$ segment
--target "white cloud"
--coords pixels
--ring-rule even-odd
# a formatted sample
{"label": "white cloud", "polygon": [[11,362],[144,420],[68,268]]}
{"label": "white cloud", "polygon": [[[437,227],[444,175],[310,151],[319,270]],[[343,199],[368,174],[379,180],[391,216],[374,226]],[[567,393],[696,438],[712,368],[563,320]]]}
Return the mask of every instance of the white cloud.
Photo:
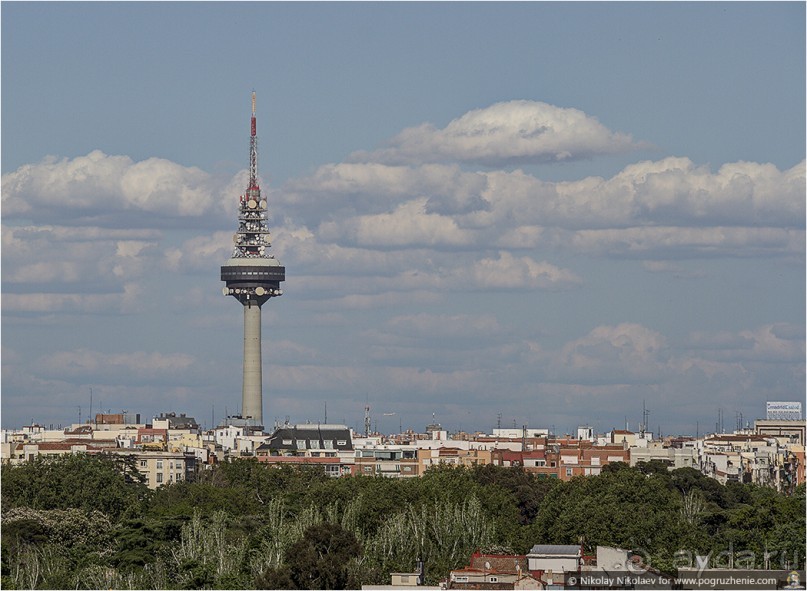
{"label": "white cloud", "polygon": [[44,226],[3,226],[2,237],[3,252],[4,312],[58,311],[133,310],[138,306],[137,299],[140,289],[137,283],[147,272],[151,263],[157,260],[160,233],[150,230],[128,230],[85,227]]}
{"label": "white cloud", "polygon": [[426,246],[434,247],[468,245],[471,241],[470,232],[460,229],[451,217],[426,212],[426,197],[401,204],[392,213],[359,216],[338,222],[325,222],[318,228],[318,235],[325,241],[343,241],[365,247],[378,247],[382,248],[395,247]]}
{"label": "white cloud", "polygon": [[[529,256],[517,257],[506,251],[501,251],[497,259],[487,258],[481,260],[470,269],[471,285],[476,288],[489,289],[565,289],[579,285],[583,281],[571,271],[562,269],[545,261],[541,262],[536,261]],[[466,273],[455,273],[454,277],[457,282],[461,282]]]}
{"label": "white cloud", "polygon": [[217,265],[221,265],[230,257],[233,250],[233,234],[237,228],[234,223],[233,232],[222,231],[216,232],[211,235],[200,235],[187,240],[178,248],[172,247],[167,248],[163,254],[163,264],[170,271],[189,270],[197,271],[208,270]]}
{"label": "white cloud", "polygon": [[785,171],[778,170],[774,165],[745,162],[726,163],[714,174],[705,167],[696,167],[689,159],[668,159],[657,162],[642,162],[628,167],[613,181],[626,183],[635,197],[637,218],[661,222],[678,221],[696,225],[706,224],[735,225],[768,225],[789,227],[802,226],[805,213],[805,167],[803,162]]}
{"label": "white cloud", "polygon": [[427,213],[453,214],[484,209],[485,204],[480,195],[486,184],[486,179],[482,174],[464,172],[456,165],[389,166],[377,163],[359,162],[322,165],[312,176],[288,181],[282,189],[272,193],[270,197],[278,212],[294,224],[314,227],[323,222],[365,215],[369,216],[391,212],[402,203],[427,197]]}
{"label": "white cloud", "polygon": [[557,365],[558,377],[562,380],[595,380],[600,383],[626,383],[666,381],[667,362],[664,358],[667,343],[663,335],[636,323],[624,323],[614,326],[599,326],[585,336],[569,342],[562,347],[557,357]]}
{"label": "white cloud", "polygon": [[[509,249],[531,249],[543,247],[572,248],[580,252],[619,256],[642,254],[642,258],[673,256],[790,256],[803,253],[804,163],[780,172],[774,165],[742,162],[723,165],[715,174],[683,157],[633,163],[609,179],[590,177],[575,181],[547,182],[519,170],[464,173],[453,167],[435,165],[395,167],[371,163],[332,165],[339,182],[320,173],[291,185],[294,203],[288,203],[290,219],[306,219],[320,242],[380,249],[423,247],[444,247],[469,251],[492,245]],[[297,210],[297,203],[309,203],[304,213]],[[321,206],[325,195],[333,208]]]}
{"label": "white cloud", "polygon": [[582,230],[566,234],[559,234],[554,238],[558,246],[568,245],[580,252],[616,256],[635,256],[645,258],[652,255],[661,258],[674,257],[689,257],[738,256],[751,257],[784,255],[804,257],[805,230],[785,228],[757,227],[669,227],[636,227],[617,229]]}
{"label": "white cloud", "polygon": [[538,101],[517,100],[495,104],[486,108],[473,110],[452,121],[442,130],[426,124],[404,130],[388,142],[389,147],[370,152],[357,152],[350,158],[355,161],[370,161],[386,163],[470,162],[493,166],[499,166],[516,163],[564,161],[633,150],[639,147],[628,134],[612,132],[592,117],[577,109],[558,107]]}
{"label": "white cloud", "polygon": [[25,217],[35,212],[38,222],[93,225],[101,222],[105,225],[131,228],[139,225],[147,227],[170,225],[170,218],[201,217],[220,210],[223,202],[214,196],[219,194],[218,181],[205,172],[195,167],[186,167],[164,159],[151,158],[136,163],[126,156],[111,155],[95,150],[89,154],[71,159],[47,158],[38,163],[25,165],[2,176],[2,199],[4,216]]}
{"label": "white cloud", "polygon": [[804,327],[781,323],[765,325],[757,328],[735,332],[724,332],[712,333],[696,332],[691,335],[692,352],[713,361],[734,363],[740,362],[788,363],[804,361],[805,354]]}
{"label": "white cloud", "polygon": [[196,362],[192,356],[182,353],[166,354],[162,353],[137,351],[124,353],[108,353],[84,349],[54,352],[38,361],[46,375],[57,376],[68,378],[96,378],[100,376],[136,376],[140,379],[188,371]]}

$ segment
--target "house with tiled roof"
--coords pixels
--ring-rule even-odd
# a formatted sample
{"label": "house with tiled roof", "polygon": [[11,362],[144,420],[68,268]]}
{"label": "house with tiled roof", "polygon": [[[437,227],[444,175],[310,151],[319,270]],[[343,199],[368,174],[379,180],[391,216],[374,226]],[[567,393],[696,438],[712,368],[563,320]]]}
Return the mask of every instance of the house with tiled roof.
{"label": "house with tiled roof", "polygon": [[466,568],[452,570],[445,586],[450,589],[544,589],[543,585],[528,571],[528,563],[526,555],[496,554],[490,554],[475,552],[471,557],[470,563]]}

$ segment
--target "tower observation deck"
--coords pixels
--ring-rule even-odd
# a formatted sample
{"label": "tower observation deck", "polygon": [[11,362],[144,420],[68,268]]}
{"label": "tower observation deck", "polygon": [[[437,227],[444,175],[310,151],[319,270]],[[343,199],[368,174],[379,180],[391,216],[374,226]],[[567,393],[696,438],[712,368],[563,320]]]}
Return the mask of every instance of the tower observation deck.
{"label": "tower observation deck", "polygon": [[257,176],[257,144],[255,102],[255,94],[253,91],[250,142],[250,160],[249,183],[244,195],[240,196],[238,206],[238,229],[233,237],[234,247],[231,257],[221,268],[221,280],[226,283],[222,291],[225,296],[232,296],[242,304],[244,312],[244,348],[242,402],[241,416],[253,426],[263,426],[261,338],[261,306],[271,298],[283,295],[279,284],[285,280],[285,269],[269,251],[271,246],[268,224],[268,212],[266,200],[262,198]]}

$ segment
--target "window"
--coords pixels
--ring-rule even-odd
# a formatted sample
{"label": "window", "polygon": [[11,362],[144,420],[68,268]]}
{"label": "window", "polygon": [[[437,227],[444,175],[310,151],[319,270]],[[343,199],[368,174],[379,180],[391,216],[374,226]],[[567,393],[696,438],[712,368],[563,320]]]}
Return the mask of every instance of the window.
{"label": "window", "polygon": [[468,582],[469,580],[468,576],[458,576],[455,578],[455,582]]}
{"label": "window", "polygon": [[566,470],[566,476],[572,476],[572,469],[571,467],[567,467]]}
{"label": "window", "polygon": [[293,444],[293,443],[292,439],[284,439],[283,441],[283,445],[289,445],[289,446]]}
{"label": "window", "polygon": [[363,469],[366,472],[372,472],[373,467],[371,466],[364,466]]}
{"label": "window", "polygon": [[148,462],[146,461],[148,460],[141,460],[140,462],[140,466],[143,467],[147,467]]}
{"label": "window", "polygon": [[325,440],[323,441],[324,445],[324,448],[327,449],[333,449],[334,447],[334,441],[332,440]]}
{"label": "window", "polygon": [[319,440],[311,440],[310,443],[310,449],[320,449],[320,444]]}
{"label": "window", "polygon": [[345,446],[347,445],[347,441],[345,440],[337,440],[336,444],[338,445],[336,446]]}
{"label": "window", "polygon": [[163,462],[162,460],[158,460],[156,463],[156,469],[158,470],[162,470],[163,468]]}
{"label": "window", "polygon": [[488,582],[494,583],[498,582],[498,577],[496,576],[490,576],[488,580]]}
{"label": "window", "polygon": [[306,448],[306,441],[304,440],[296,440],[296,446],[298,450],[302,450]]}
{"label": "window", "polygon": [[160,472],[159,471],[156,475],[156,482],[159,484],[163,482],[163,474]]}

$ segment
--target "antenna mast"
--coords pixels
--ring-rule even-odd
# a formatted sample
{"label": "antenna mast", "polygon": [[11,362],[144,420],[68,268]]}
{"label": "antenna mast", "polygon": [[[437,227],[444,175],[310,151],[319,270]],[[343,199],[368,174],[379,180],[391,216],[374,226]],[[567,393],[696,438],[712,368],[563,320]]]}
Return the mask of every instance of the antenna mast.
{"label": "antenna mast", "polygon": [[251,135],[250,133],[250,172],[249,185],[247,191],[247,197],[258,200],[260,196],[260,190],[257,178],[257,154],[258,152],[256,126],[256,94],[253,90],[252,95]]}

